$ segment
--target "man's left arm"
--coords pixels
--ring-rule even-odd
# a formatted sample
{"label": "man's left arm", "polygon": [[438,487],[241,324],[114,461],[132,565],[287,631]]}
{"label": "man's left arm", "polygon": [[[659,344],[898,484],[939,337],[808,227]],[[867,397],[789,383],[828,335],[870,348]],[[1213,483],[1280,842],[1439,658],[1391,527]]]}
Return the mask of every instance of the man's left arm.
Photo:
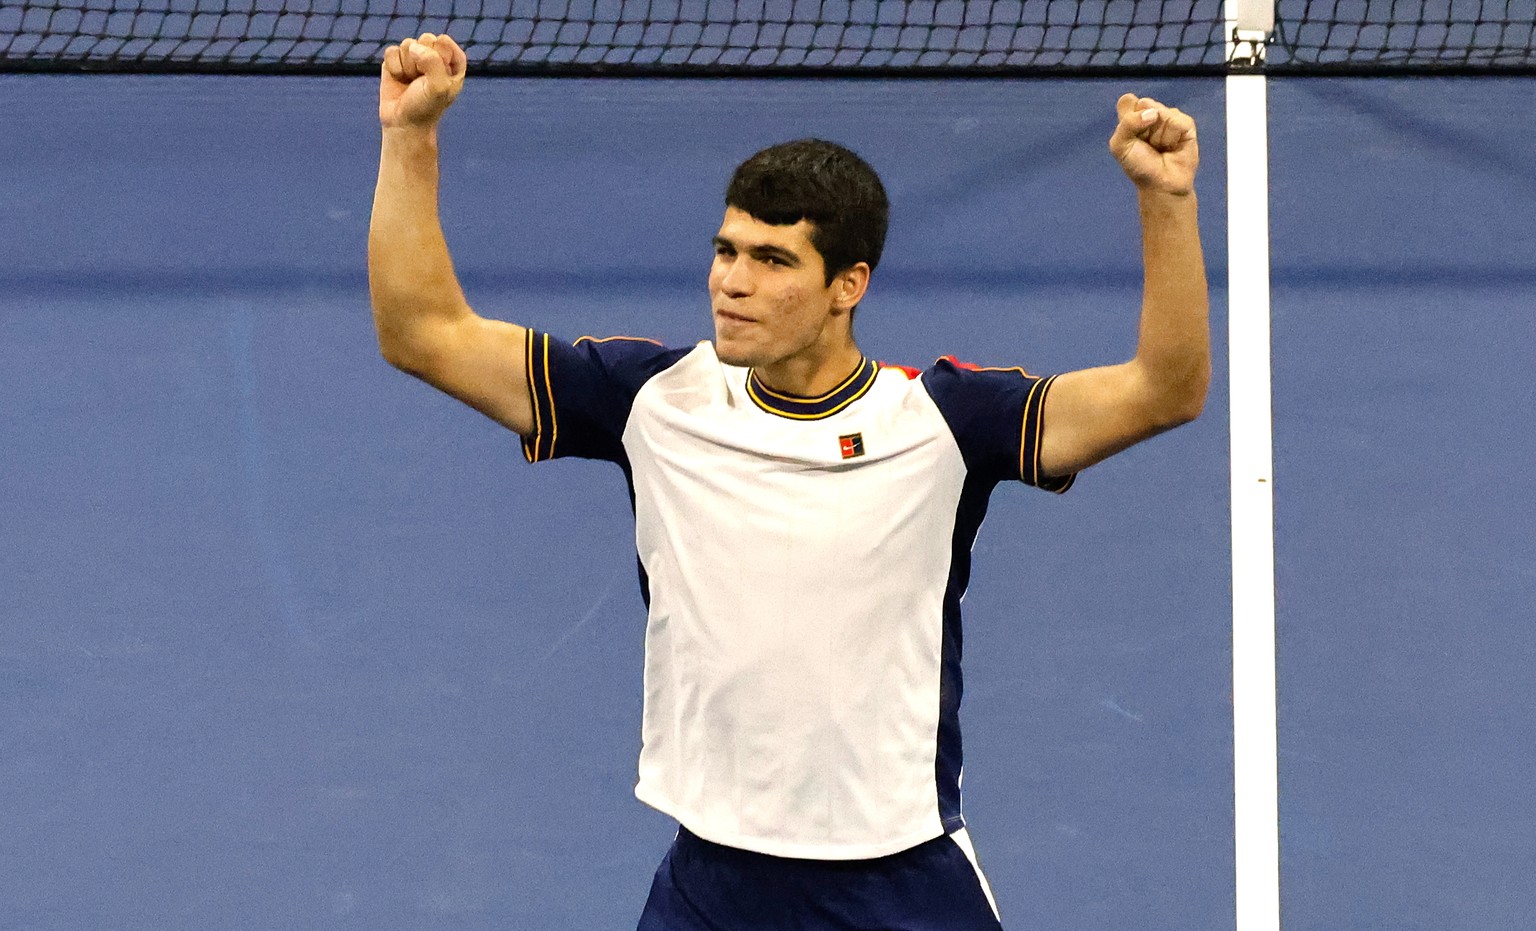
{"label": "man's left arm", "polygon": [[1055,379],[1044,404],[1039,460],[1044,475],[1065,477],[1153,436],[1197,418],[1203,407],[1211,370],[1207,285],[1199,234],[1194,180],[1199,158],[1195,124],[1189,116],[1150,99],[1127,94],[1117,102],[1118,122],[1109,143],[1110,151],[1137,187],[1141,223],[1144,269],[1143,302],[1136,355],[1126,363],[1066,373]]}

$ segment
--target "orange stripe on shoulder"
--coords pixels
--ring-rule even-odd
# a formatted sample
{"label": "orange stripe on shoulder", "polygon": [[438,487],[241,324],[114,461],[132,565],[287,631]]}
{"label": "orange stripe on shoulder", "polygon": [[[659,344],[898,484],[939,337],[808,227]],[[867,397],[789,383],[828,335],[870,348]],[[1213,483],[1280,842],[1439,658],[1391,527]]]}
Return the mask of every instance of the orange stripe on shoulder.
{"label": "orange stripe on shoulder", "polygon": [[660,346],[664,346],[660,341],[650,338],[629,336],[614,336],[604,337],[582,336],[574,341],[573,345],[578,345],[584,341],[588,341],[596,343],[603,343],[611,341],[632,341],[645,342]]}
{"label": "orange stripe on shoulder", "polygon": [[941,356],[941,361],[947,361],[958,368],[970,371],[981,372],[995,371],[1000,372],[1016,372],[1026,378],[1034,378],[1022,367],[1015,366],[1007,367],[998,367],[982,366],[962,361],[951,355]]}
{"label": "orange stripe on shoulder", "polygon": [[880,362],[879,366],[882,370],[887,369],[898,371],[904,374],[908,380],[915,380],[919,378],[921,374],[921,370],[914,367],[890,363]]}

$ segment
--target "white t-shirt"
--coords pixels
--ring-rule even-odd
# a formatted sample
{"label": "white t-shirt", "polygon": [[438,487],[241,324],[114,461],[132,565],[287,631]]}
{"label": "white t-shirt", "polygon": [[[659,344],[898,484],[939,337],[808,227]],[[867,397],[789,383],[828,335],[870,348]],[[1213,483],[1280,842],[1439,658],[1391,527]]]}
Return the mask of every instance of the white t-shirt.
{"label": "white t-shirt", "polygon": [[1015,479],[1061,493],[1073,480],[1041,478],[1038,453],[1041,413],[1051,381],[1013,369],[976,369],[944,358],[924,372],[865,361],[842,385],[818,399],[774,393],[748,369],[722,364],[707,341],[685,350],[636,339],[580,340],[573,347],[531,330],[526,344],[537,427],[523,442],[530,462],[571,455],[612,460],[625,470],[633,495],[642,586],[648,605],[642,747],[636,796],[710,841],[773,855],[821,859],[863,859],[895,853],[961,827],[960,602],[969,577],[970,550],[996,483]]}

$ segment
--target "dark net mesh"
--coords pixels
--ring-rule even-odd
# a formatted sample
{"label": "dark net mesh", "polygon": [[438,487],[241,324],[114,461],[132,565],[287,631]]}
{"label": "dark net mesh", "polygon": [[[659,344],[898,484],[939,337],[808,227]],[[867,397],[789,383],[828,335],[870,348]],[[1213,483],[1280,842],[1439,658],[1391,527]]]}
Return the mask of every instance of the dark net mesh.
{"label": "dark net mesh", "polygon": [[[554,2],[531,0],[238,0],[236,0],[0,0],[0,68],[7,70],[85,70],[358,73],[373,71],[387,43],[426,31],[449,33],[462,43],[479,74],[846,74],[1219,73],[1227,69],[1226,26],[1221,0],[937,2],[758,0],[752,3],[711,0]],[[1532,68],[1536,0],[1521,3],[1480,0],[1323,2],[1281,1],[1268,62],[1275,69],[1499,70]]]}
{"label": "dark net mesh", "polygon": [[1276,31],[1269,48],[1269,62],[1273,69],[1293,71],[1463,71],[1536,70],[1536,1],[1454,0],[1403,2],[1392,0],[1287,0],[1276,5]]}

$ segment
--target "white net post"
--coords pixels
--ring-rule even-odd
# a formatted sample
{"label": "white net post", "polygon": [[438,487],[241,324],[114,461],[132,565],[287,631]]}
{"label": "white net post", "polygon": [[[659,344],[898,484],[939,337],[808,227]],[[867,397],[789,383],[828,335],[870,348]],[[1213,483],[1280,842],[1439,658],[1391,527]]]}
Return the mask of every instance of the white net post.
{"label": "white net post", "polygon": [[1278,931],[1280,924],[1272,423],[1271,395],[1267,111],[1267,86],[1262,70],[1267,43],[1274,27],[1274,0],[1229,0],[1226,4],[1229,73],[1226,88],[1227,105],[1230,424],[1233,617],[1234,787],[1237,931]]}

